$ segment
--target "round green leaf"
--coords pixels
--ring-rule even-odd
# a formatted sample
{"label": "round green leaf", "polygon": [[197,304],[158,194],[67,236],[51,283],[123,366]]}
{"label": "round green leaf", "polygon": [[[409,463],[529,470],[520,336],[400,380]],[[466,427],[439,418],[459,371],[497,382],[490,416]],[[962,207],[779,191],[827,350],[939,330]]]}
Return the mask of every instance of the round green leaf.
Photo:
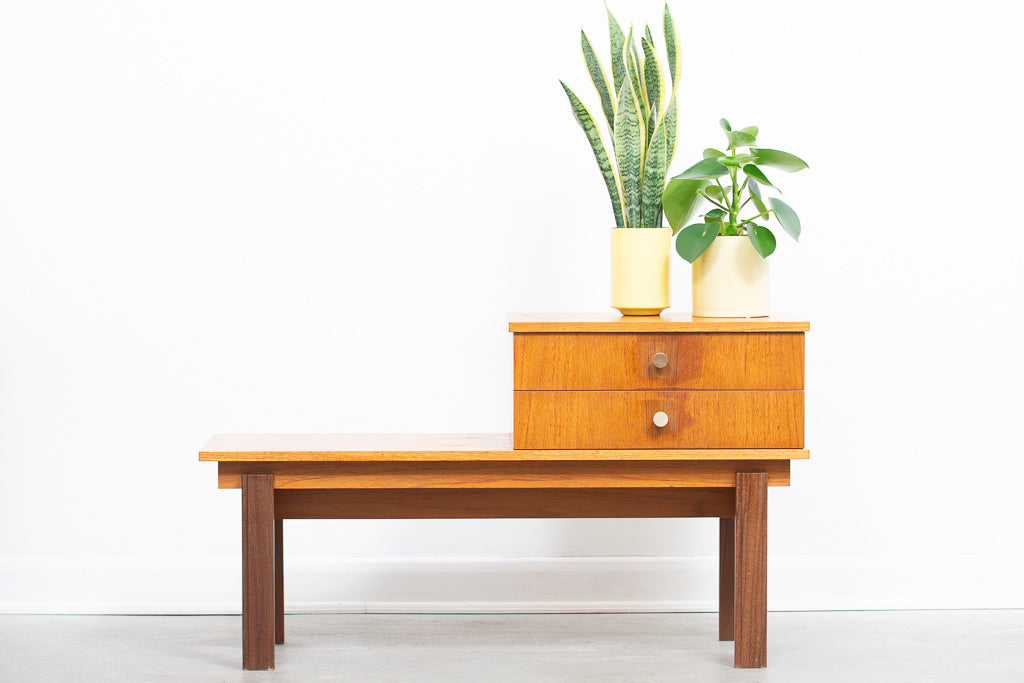
{"label": "round green leaf", "polygon": [[719,222],[727,215],[725,211],[721,209],[716,208],[709,211],[704,215],[707,223],[708,222],[716,221]]}
{"label": "round green leaf", "polygon": [[762,199],[759,195],[752,192],[751,197],[753,203],[758,211],[758,214],[755,218],[759,219],[766,218],[769,214],[768,210]]}
{"label": "round green leaf", "polygon": [[687,226],[680,231],[676,239],[676,249],[678,254],[688,262],[693,263],[700,255],[704,253],[718,235],[720,224],[716,223],[709,224],[704,223]]}
{"label": "round green leaf", "polygon": [[710,158],[714,158],[716,159],[720,157],[725,156],[724,152],[717,150],[713,148],[708,148],[703,151],[703,155],[702,155],[704,159]]}
{"label": "round green leaf", "polygon": [[770,187],[774,187],[761,170],[755,165],[749,164],[743,167],[744,173],[753,178],[753,179],[761,184],[766,185]]}
{"label": "round green leaf", "polygon": [[749,180],[747,186],[751,194],[758,199],[762,199],[760,187],[756,180],[748,176]]}
{"label": "round green leaf", "polygon": [[665,215],[674,233],[691,218],[703,199],[699,193],[708,185],[708,180],[682,180],[674,179],[669,181],[662,195],[662,204]]}
{"label": "round green leaf", "polygon": [[737,157],[729,156],[722,156],[717,159],[718,163],[722,164],[724,166],[729,167],[733,167],[738,168],[742,164]]}
{"label": "round green leaf", "polygon": [[752,145],[756,142],[755,137],[746,132],[738,131],[731,131],[727,133],[730,146],[734,148]]}
{"label": "round green leaf", "polygon": [[777,168],[789,172],[795,172],[803,169],[808,168],[808,164],[798,157],[792,154],[778,150],[759,148],[752,148],[751,151],[758,156],[758,164]]}
{"label": "round green leaf", "polygon": [[749,126],[741,129],[739,132],[749,134],[752,138],[756,138],[759,132],[758,126]]}
{"label": "round green leaf", "polygon": [[728,121],[724,118],[719,120],[719,125],[727,132],[731,132],[731,126]]}
{"label": "round green leaf", "polygon": [[801,233],[801,223],[795,211],[788,205],[779,199],[771,198],[770,202],[775,213],[777,219],[784,229],[794,240],[798,241]]}
{"label": "round green leaf", "polygon": [[723,202],[725,198],[722,189],[717,185],[708,185],[704,190],[705,194],[712,198]]}
{"label": "round green leaf", "polygon": [[674,177],[674,179],[685,180],[692,180],[709,179],[724,175],[728,172],[727,168],[714,159],[709,158],[698,162],[682,173]]}
{"label": "round green leaf", "polygon": [[776,239],[773,233],[766,227],[754,224],[747,225],[748,235],[756,251],[765,259],[772,254],[776,247]]}

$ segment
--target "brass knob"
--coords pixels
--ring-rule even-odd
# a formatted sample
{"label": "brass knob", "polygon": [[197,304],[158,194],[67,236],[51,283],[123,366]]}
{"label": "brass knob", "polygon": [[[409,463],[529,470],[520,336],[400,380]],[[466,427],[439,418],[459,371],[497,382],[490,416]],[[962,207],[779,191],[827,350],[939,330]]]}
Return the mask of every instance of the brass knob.
{"label": "brass knob", "polygon": [[668,359],[666,353],[659,352],[654,355],[652,362],[655,367],[661,369],[666,367],[668,363]]}
{"label": "brass knob", "polygon": [[669,419],[667,414],[662,411],[658,411],[653,417],[653,422],[656,427],[661,428],[665,427],[668,423]]}

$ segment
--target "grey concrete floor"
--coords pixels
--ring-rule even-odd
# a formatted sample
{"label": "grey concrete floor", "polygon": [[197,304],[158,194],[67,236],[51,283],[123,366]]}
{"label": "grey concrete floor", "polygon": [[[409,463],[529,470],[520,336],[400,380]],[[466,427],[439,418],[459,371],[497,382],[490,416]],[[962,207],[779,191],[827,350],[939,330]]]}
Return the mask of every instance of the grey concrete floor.
{"label": "grey concrete floor", "polygon": [[277,646],[276,672],[241,672],[239,616],[0,616],[0,681],[320,681],[560,681],[698,681],[702,682],[943,681],[1024,681],[1024,610],[981,611],[825,612],[769,613],[769,669],[733,670],[731,644],[717,642],[717,614],[449,615],[288,615],[286,622],[287,643]]}

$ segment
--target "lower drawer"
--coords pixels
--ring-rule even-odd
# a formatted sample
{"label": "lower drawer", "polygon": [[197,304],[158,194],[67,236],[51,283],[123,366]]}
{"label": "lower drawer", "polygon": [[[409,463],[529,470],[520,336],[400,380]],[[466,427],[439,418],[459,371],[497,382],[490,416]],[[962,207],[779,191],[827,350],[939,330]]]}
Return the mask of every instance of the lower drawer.
{"label": "lower drawer", "polygon": [[[669,448],[803,448],[804,396],[803,391],[514,391],[514,449],[646,449]],[[657,426],[655,416],[663,412],[662,420],[665,426]]]}

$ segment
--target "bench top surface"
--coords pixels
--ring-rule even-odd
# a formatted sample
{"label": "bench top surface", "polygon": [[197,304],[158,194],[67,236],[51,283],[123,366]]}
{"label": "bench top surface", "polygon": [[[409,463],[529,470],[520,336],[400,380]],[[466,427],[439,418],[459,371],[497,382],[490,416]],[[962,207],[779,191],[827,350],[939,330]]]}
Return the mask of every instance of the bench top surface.
{"label": "bench top surface", "polygon": [[507,315],[510,331],[516,333],[588,333],[611,332],[629,333],[708,332],[732,332],[743,333],[766,332],[809,332],[810,323],[800,318],[782,314],[758,318],[715,318],[695,317],[688,313],[664,313],[658,316],[623,316],[615,312],[599,313],[511,313]]}
{"label": "bench top surface", "polygon": [[457,461],[562,460],[784,460],[809,458],[809,451],[802,449],[721,449],[551,450],[513,450],[511,433],[494,434],[283,434],[279,435],[231,434],[214,435],[200,450],[198,460],[228,462],[347,461]]}

